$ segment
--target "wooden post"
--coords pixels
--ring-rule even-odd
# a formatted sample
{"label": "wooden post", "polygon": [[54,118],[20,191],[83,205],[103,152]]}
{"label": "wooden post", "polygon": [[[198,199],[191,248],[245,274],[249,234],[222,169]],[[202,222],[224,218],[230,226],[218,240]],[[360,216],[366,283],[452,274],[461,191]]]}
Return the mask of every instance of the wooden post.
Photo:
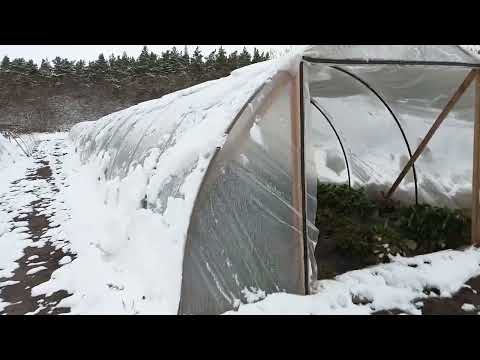
{"label": "wooden post", "polygon": [[[298,233],[295,233],[295,239],[299,247],[303,249],[304,245],[303,232],[304,234],[303,223],[303,207],[302,196],[304,196],[302,189],[302,178],[301,174],[302,158],[301,133],[300,102],[304,100],[300,98],[300,86],[302,86],[299,75],[298,73],[290,84],[290,100],[291,134],[292,178],[292,204],[295,211],[293,222],[294,227],[298,229]],[[306,281],[303,269],[305,268],[304,258],[303,254],[298,254],[302,262],[301,265],[302,271],[300,271],[300,283],[304,287],[303,292],[304,294],[308,294],[308,288],[304,285]]]}
{"label": "wooden post", "polygon": [[480,227],[479,214],[480,204],[479,206],[480,198],[480,146],[480,72],[476,75],[475,88],[475,104],[474,127],[473,161],[472,194],[471,233],[471,240],[473,245],[480,245]]}
{"label": "wooden post", "polygon": [[387,200],[393,194],[414,163],[422,153],[435,133],[438,129],[445,118],[447,117],[451,110],[467,89],[472,82],[477,76],[477,70],[473,69],[475,70],[471,70],[460,86],[456,91],[440,114],[439,115],[430,129],[420,144],[415,152],[407,163],[398,177],[388,192],[386,196]]}

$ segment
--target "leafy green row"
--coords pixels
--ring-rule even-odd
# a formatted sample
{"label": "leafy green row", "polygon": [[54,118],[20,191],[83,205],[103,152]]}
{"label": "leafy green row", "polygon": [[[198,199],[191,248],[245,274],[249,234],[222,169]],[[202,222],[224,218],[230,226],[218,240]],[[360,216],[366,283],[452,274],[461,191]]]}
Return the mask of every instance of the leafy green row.
{"label": "leafy green row", "polygon": [[389,261],[389,255],[411,256],[438,251],[449,248],[456,248],[469,244],[470,230],[470,218],[460,210],[426,205],[403,205],[371,200],[363,189],[351,189],[346,185],[318,184],[317,191],[318,204],[316,220],[316,224],[320,231],[319,246],[322,246],[322,238],[329,238],[334,240],[336,252],[366,266]]}

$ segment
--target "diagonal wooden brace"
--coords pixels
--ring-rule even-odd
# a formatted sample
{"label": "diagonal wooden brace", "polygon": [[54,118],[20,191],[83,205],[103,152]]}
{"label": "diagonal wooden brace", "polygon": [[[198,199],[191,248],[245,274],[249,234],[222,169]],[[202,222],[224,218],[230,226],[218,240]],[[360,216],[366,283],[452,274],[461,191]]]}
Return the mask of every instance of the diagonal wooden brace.
{"label": "diagonal wooden brace", "polygon": [[479,70],[473,69],[475,70],[471,70],[449,101],[445,107],[439,115],[430,129],[418,147],[397,178],[392,186],[389,190],[385,197],[390,198],[406,175],[414,163],[422,153],[437,130],[448,115],[454,106],[465,92],[469,86],[477,76]]}

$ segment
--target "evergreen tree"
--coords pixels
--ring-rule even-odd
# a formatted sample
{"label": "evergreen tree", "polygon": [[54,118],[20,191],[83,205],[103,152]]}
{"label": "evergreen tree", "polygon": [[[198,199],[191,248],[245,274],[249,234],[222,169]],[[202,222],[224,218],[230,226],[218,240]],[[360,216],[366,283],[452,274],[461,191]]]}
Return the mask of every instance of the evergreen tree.
{"label": "evergreen tree", "polygon": [[79,60],[75,63],[74,68],[74,72],[78,75],[82,75],[84,74],[86,69],[85,66],[86,65],[84,60]]}
{"label": "evergreen tree", "polygon": [[251,64],[251,56],[246,47],[244,47],[242,53],[239,55],[238,60],[238,66],[241,67],[246,66]]}
{"label": "evergreen tree", "polygon": [[58,56],[54,58],[52,62],[53,64],[53,68],[55,72],[55,73],[59,73],[61,69],[62,65],[62,59]]}
{"label": "evergreen tree", "polygon": [[62,75],[66,74],[74,72],[73,71],[73,62],[72,62],[67,59],[63,59],[57,56],[52,62],[53,64],[53,69],[55,74],[58,75]]}
{"label": "evergreen tree", "polygon": [[40,73],[47,76],[51,75],[52,70],[52,66],[51,66],[49,61],[47,60],[49,59],[42,59],[40,67]]}
{"label": "evergreen tree", "polygon": [[149,70],[151,62],[151,57],[149,52],[147,46],[143,46],[142,50],[136,62],[135,67],[136,72],[145,73]]}
{"label": "evergreen tree", "polygon": [[147,64],[149,73],[150,71],[151,73],[154,69],[159,70],[157,69],[156,69],[158,64],[158,57],[156,53],[150,52],[148,59],[148,63]]}
{"label": "evergreen tree", "polygon": [[162,53],[160,60],[162,71],[167,74],[171,73],[172,71],[172,69],[170,69],[170,50],[165,50],[167,51],[163,52]]}
{"label": "evergreen tree", "polygon": [[215,71],[217,76],[221,77],[225,76],[229,74],[228,63],[228,59],[226,55],[226,51],[224,50],[222,46],[221,45],[215,58]]}
{"label": "evergreen tree", "polygon": [[10,69],[14,71],[21,72],[26,72],[26,62],[24,58],[15,58],[15,59],[11,61],[9,68]]}
{"label": "evergreen tree", "polygon": [[254,52],[253,57],[251,63],[257,63],[263,61],[263,60],[260,54],[258,49],[256,48],[254,48]]}
{"label": "evergreen tree", "polygon": [[157,54],[153,54],[156,56],[154,58],[152,55],[151,60],[151,70],[154,74],[159,75],[163,75],[165,70],[162,56],[158,56]]}
{"label": "evergreen tree", "polygon": [[189,70],[192,74],[192,77],[197,81],[201,81],[202,78],[204,73],[204,67],[203,56],[199,47],[197,46],[191,58],[189,69]]}
{"label": "evergreen tree", "polygon": [[170,74],[181,72],[181,53],[175,48],[177,47],[173,47],[172,50],[168,50],[162,53],[162,66],[164,70],[165,73]]}
{"label": "evergreen tree", "polygon": [[145,45],[144,45],[138,59],[139,62],[147,63],[149,58],[149,54],[148,47]]}
{"label": "evergreen tree", "polygon": [[4,58],[2,60],[1,65],[1,69],[4,70],[9,70],[10,68],[10,60],[8,56],[4,56]]}
{"label": "evergreen tree", "polygon": [[104,56],[103,53],[100,53],[96,61],[89,61],[88,65],[85,69],[88,78],[92,80],[99,79],[103,79],[110,74],[107,73],[110,72],[109,66],[107,61]]}
{"label": "evergreen tree", "polygon": [[117,63],[117,60],[114,54],[112,54],[109,56],[108,63],[110,67],[111,68],[115,68]]}
{"label": "evergreen tree", "polygon": [[108,64],[103,54],[104,53],[100,53],[98,58],[95,63],[97,65],[97,69],[101,71],[106,71],[108,68]]}
{"label": "evergreen tree", "polygon": [[38,68],[37,64],[34,63],[33,60],[30,59],[25,65],[26,72],[29,74],[36,74],[38,72]]}
{"label": "evergreen tree", "polygon": [[204,78],[207,79],[211,79],[215,78],[216,53],[216,49],[207,56],[204,66],[205,73],[204,71]]}
{"label": "evergreen tree", "polygon": [[173,71],[173,73],[177,73],[181,72],[182,56],[180,52],[178,51],[176,47],[173,47],[171,52],[169,62],[170,60],[170,66]]}
{"label": "evergreen tree", "polygon": [[231,53],[228,58],[228,66],[230,70],[230,72],[238,68],[239,68],[239,58],[238,53],[239,52],[235,51]]}
{"label": "evergreen tree", "polygon": [[63,60],[63,67],[65,74],[70,74],[74,72],[74,69],[75,61],[70,61],[66,58],[64,59]]}
{"label": "evergreen tree", "polygon": [[96,64],[95,66],[95,61],[88,61],[88,65],[85,66],[85,72],[87,76],[89,79],[95,76],[95,70]]}
{"label": "evergreen tree", "polygon": [[133,57],[129,57],[125,51],[124,51],[121,57],[118,61],[118,66],[119,64],[121,74],[125,76],[127,76],[134,70],[135,64],[135,60]]}
{"label": "evergreen tree", "polygon": [[185,48],[182,57],[181,56],[182,71],[187,72],[188,72],[190,63],[191,60],[189,55],[187,46],[185,44]]}

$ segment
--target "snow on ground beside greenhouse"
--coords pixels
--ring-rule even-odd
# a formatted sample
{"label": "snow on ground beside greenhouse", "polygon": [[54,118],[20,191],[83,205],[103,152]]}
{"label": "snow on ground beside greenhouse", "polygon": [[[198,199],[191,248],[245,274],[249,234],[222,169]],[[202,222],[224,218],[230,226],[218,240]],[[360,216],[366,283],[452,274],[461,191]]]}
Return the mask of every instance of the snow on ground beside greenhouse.
{"label": "snow on ground beside greenhouse", "polygon": [[[9,190],[10,182],[23,176],[26,168],[32,164],[32,160],[25,156],[18,147],[17,145],[10,141],[0,134],[0,197],[3,197]],[[3,221],[7,216],[6,214],[0,211],[0,237],[5,231],[5,222]]]}
{"label": "snow on ground beside greenhouse", "polygon": [[[180,250],[175,243],[167,241],[168,230],[159,218],[149,210],[135,209],[128,210],[105,202],[111,189],[108,184],[97,182],[99,171],[93,163],[83,167],[74,151],[64,157],[64,172],[66,176],[66,186],[58,192],[57,202],[64,201],[65,207],[69,208],[69,219],[62,219],[62,235],[70,241],[70,250],[78,256],[72,261],[62,260],[63,266],[55,271],[50,280],[33,288],[31,293],[35,296],[43,294],[48,295],[58,290],[66,290],[74,294],[61,301],[58,306],[71,308],[71,314],[100,314],[175,313],[177,304],[169,302],[169,293],[173,293],[169,279],[175,279],[178,274],[167,272],[168,266],[181,256]],[[141,182],[129,181],[130,190],[135,190],[141,187]],[[162,241],[157,237],[151,234],[162,234]]]}
{"label": "snow on ground beside greenhouse", "polygon": [[[472,247],[462,251],[448,250],[411,258],[393,257],[392,262],[346,273],[338,276],[334,279],[317,281],[314,295],[304,296],[282,293],[273,293],[257,303],[240,305],[238,311],[229,311],[225,315],[244,314],[260,315],[293,314],[364,315],[383,310],[399,309],[409,314],[421,314],[420,310],[413,304],[418,300],[433,296],[424,294],[424,290],[433,289],[438,289],[441,297],[450,297],[460,289],[470,278],[480,275],[480,250]],[[360,299],[354,303],[353,299]]]}
{"label": "snow on ground beside greenhouse", "polygon": [[[22,232],[10,232],[10,223],[14,216],[17,215],[18,207],[6,208],[0,205],[0,278],[7,276],[12,273],[16,265],[15,260],[21,256],[23,248],[28,240],[28,235]],[[27,168],[32,165],[32,160],[23,155],[18,146],[0,134],[0,204],[3,205],[10,191],[10,184],[13,180],[22,178]],[[16,202],[20,206],[29,204],[31,200],[31,194],[25,194],[25,196],[18,198]],[[6,305],[0,298],[0,310]]]}

